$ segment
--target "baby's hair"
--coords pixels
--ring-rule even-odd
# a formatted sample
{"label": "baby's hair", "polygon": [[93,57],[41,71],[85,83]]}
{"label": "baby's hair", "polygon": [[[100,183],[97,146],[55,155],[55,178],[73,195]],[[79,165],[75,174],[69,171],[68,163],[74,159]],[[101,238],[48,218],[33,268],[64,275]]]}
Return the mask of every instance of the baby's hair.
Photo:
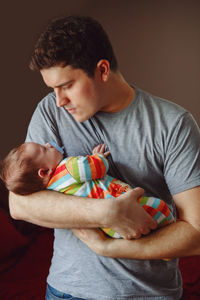
{"label": "baby's hair", "polygon": [[4,182],[7,189],[17,194],[22,195],[26,195],[45,189],[46,185],[45,181],[38,175],[38,167],[35,161],[35,158],[27,154],[25,149],[26,143],[24,143],[11,150],[1,164],[1,177]]}

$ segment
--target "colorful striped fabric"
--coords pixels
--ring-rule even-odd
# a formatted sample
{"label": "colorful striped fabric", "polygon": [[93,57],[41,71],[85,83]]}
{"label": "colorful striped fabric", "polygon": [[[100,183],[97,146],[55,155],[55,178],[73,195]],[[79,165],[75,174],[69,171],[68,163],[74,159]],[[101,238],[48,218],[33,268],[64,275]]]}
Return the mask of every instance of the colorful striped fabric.
{"label": "colorful striped fabric", "polygon": [[141,197],[138,201],[143,208],[157,221],[158,225],[158,227],[160,227],[164,225],[167,225],[174,222],[175,220],[169,208],[166,204],[165,202],[160,199],[153,197]]}
{"label": "colorful striped fabric", "polygon": [[[94,198],[113,198],[117,197],[131,189],[129,185],[106,174],[109,167],[108,160],[102,155],[97,154],[84,157],[82,156],[65,158],[57,167],[47,186],[47,189],[78,196]],[[174,222],[175,220],[166,203],[162,200],[152,197],[144,197],[137,200],[140,204],[157,222],[160,227]],[[110,236],[116,238],[121,238],[121,236],[113,230],[109,228],[102,228],[102,230]]]}

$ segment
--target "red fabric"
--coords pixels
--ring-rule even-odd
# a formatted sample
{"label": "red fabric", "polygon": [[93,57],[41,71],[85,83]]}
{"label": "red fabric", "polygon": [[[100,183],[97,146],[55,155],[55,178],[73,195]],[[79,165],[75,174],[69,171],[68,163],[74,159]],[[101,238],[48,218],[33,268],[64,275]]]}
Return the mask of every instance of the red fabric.
{"label": "red fabric", "polygon": [[0,179],[0,258],[0,299],[5,300],[45,300],[46,280],[52,255],[53,235],[53,230],[42,228],[26,222],[13,220],[9,215],[8,202],[8,192]]}
{"label": "red fabric", "polygon": [[[11,263],[9,268],[3,272],[0,272],[0,299],[9,300],[45,300],[46,279],[52,254],[53,232],[50,230],[41,230],[34,239],[30,239],[28,246],[22,247],[20,253],[18,250],[18,256],[12,256],[15,258],[9,261]],[[200,256],[195,257],[189,257],[180,259],[180,268],[183,276],[184,300],[200,300]],[[18,232],[16,236],[20,236]],[[2,246],[0,251],[2,253]],[[10,231],[10,226],[8,226],[8,227]]]}
{"label": "red fabric", "polygon": [[199,300],[200,298],[200,256],[197,256],[193,257],[189,257],[181,258],[180,261],[179,266],[182,274],[183,280],[183,291],[184,289],[183,298],[185,300]]}
{"label": "red fabric", "polygon": [[[0,299],[9,300],[27,300],[31,299],[36,300],[45,300],[46,280],[52,255],[53,231],[40,228],[37,233],[31,234],[27,237],[25,237],[17,231],[16,234],[17,238],[13,238],[13,242],[18,240],[16,251],[10,258],[10,250],[9,255],[5,257],[3,265],[0,264],[1,268],[0,273]],[[8,232],[12,230],[12,235],[15,230],[10,229],[10,224],[6,223],[4,227],[5,229],[7,225]],[[10,245],[10,241],[8,239],[8,245]],[[6,247],[1,247],[1,251]],[[13,252],[13,243],[11,249]],[[26,241],[24,245],[24,240]]]}
{"label": "red fabric", "polygon": [[0,260],[0,272],[1,272],[8,268],[17,259],[21,252],[25,250],[29,243],[29,241],[28,237],[22,235],[13,225],[8,215],[6,215],[1,209],[0,211],[0,239],[1,243]]}

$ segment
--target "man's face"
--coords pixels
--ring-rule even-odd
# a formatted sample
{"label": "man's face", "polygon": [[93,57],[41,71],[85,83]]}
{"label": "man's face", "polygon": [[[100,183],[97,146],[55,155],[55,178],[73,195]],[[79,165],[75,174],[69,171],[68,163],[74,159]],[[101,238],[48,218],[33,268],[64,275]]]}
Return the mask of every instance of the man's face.
{"label": "man's face", "polygon": [[54,89],[56,96],[56,102],[58,107],[64,107],[78,122],[82,122],[87,120],[100,110],[103,110],[103,98],[101,94],[102,92],[101,81],[99,73],[96,70],[94,77],[90,78],[83,70],[79,69],[75,69],[70,66],[60,67],[62,66],[55,66],[50,68],[41,70],[41,74],[46,85]]}
{"label": "man's face", "polygon": [[42,168],[47,169],[54,170],[63,158],[63,155],[56,149],[48,143],[43,146],[39,144],[31,142],[27,142],[26,144],[25,142],[25,151],[26,155],[27,155],[34,158],[38,167],[38,168]]}

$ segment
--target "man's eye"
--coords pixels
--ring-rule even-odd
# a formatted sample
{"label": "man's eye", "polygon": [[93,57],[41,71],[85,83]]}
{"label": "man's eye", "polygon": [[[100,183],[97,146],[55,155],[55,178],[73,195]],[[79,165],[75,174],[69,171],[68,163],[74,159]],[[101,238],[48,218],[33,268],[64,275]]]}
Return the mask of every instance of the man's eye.
{"label": "man's eye", "polygon": [[67,84],[69,85],[63,86],[63,90],[67,90],[71,88],[72,86],[72,84]]}

